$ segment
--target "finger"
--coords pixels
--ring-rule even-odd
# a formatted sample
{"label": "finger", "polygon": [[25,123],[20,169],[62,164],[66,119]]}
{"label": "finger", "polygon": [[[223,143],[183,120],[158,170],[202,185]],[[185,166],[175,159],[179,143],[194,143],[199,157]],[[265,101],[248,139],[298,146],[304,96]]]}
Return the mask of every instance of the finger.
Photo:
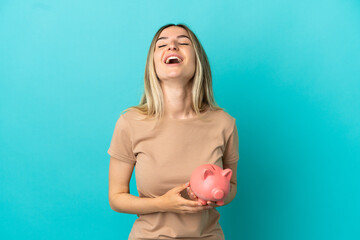
{"label": "finger", "polygon": [[186,183],[185,183],[177,187],[176,190],[179,192],[188,187],[189,182],[188,182]]}
{"label": "finger", "polygon": [[192,194],[191,196],[192,198],[197,200],[198,198],[196,195]]}
{"label": "finger", "polygon": [[191,194],[189,194],[189,198],[192,200],[197,200],[197,197]]}
{"label": "finger", "polygon": [[184,183],[178,186],[180,188],[184,188],[188,187],[189,183],[190,182],[185,182],[187,183]]}
{"label": "finger", "polygon": [[194,207],[198,206],[202,206],[203,205],[199,202],[192,200],[188,200],[184,198],[182,198],[181,203],[183,206],[194,206]]}
{"label": "finger", "polygon": [[197,199],[197,197],[195,195],[191,194],[189,194],[189,197],[193,199]]}
{"label": "finger", "polygon": [[189,198],[193,201],[197,201],[198,200],[197,197],[195,197],[191,195],[189,195]]}
{"label": "finger", "polygon": [[188,187],[188,190],[189,194],[193,195],[193,196],[197,197],[193,191],[192,191],[190,187]]}
{"label": "finger", "polygon": [[187,186],[187,191],[189,195],[192,194],[190,195],[195,195],[189,186],[188,188]]}
{"label": "finger", "polygon": [[191,197],[191,193],[187,187],[187,193],[189,197]]}
{"label": "finger", "polygon": [[215,202],[211,201],[207,201],[207,204],[214,207],[217,206]]}
{"label": "finger", "polygon": [[190,198],[194,198],[194,195],[191,191],[187,190],[187,194]]}

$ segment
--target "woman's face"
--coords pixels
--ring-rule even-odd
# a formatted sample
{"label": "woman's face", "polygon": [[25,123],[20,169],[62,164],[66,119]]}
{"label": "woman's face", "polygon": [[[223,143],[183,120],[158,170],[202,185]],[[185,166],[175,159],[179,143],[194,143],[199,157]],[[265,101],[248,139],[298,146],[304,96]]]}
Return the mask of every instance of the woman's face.
{"label": "woman's face", "polygon": [[[155,46],[154,57],[155,70],[157,75],[160,80],[171,79],[175,79],[186,80],[186,82],[194,76],[195,70],[195,52],[192,43],[188,34],[186,30],[180,27],[175,26],[171,26],[163,30],[159,36]],[[179,61],[171,58],[170,62],[166,63],[167,57],[171,54],[176,54],[180,59],[180,63],[172,63]]]}

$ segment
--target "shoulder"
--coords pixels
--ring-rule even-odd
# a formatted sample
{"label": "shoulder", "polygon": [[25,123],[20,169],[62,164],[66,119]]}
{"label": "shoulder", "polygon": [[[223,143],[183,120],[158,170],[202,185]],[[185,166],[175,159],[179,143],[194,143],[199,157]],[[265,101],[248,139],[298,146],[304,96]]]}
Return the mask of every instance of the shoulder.
{"label": "shoulder", "polygon": [[120,117],[124,119],[129,120],[133,114],[133,110],[131,109],[129,110],[124,110],[120,113]]}
{"label": "shoulder", "polygon": [[214,124],[218,127],[221,128],[227,139],[234,131],[235,128],[236,130],[236,119],[225,110],[221,109],[222,110],[217,110],[213,111],[212,117],[214,121],[213,120]]}
{"label": "shoulder", "polygon": [[126,120],[126,121],[130,121],[134,120],[140,116],[142,115],[135,109],[131,108],[130,109],[124,110],[120,113],[120,117]]}
{"label": "shoulder", "polygon": [[127,108],[121,112],[119,118],[120,118],[130,127],[143,126],[141,125],[146,122],[143,121],[146,117],[146,115],[145,115],[138,110],[134,108]]}
{"label": "shoulder", "polygon": [[225,110],[223,109],[219,109],[221,110],[215,110],[211,112],[213,113],[212,115],[217,121],[222,122],[226,125],[231,126],[235,123],[236,119],[232,116]]}

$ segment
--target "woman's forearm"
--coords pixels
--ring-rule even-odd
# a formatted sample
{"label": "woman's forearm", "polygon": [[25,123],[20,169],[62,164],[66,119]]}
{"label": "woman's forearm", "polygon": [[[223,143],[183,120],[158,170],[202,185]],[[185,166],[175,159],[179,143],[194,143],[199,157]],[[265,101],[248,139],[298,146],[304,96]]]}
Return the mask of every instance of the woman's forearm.
{"label": "woman's forearm", "polygon": [[159,202],[159,198],[143,198],[132,195],[128,193],[120,193],[115,195],[109,200],[109,201],[111,208],[112,209],[117,212],[132,214],[147,214],[157,212],[162,212],[161,205]]}
{"label": "woman's forearm", "polygon": [[[163,209],[161,207],[161,202],[159,197],[155,198],[143,198],[132,195],[128,193],[119,193],[110,198],[109,201],[111,209],[117,212],[132,214],[147,214],[157,212],[163,212]],[[236,185],[231,183],[231,189],[224,201],[224,205],[228,204],[235,198],[236,192]]]}

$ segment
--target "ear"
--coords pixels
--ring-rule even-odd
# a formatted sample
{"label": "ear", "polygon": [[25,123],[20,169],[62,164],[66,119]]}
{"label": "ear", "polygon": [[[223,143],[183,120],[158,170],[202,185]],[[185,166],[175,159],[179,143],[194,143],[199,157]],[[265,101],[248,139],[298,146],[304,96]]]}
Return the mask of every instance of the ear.
{"label": "ear", "polygon": [[230,180],[232,175],[232,170],[230,169],[226,169],[222,171],[221,175],[227,178],[227,180],[231,181]]}
{"label": "ear", "polygon": [[207,169],[203,169],[202,174],[202,180],[205,180],[209,175],[213,175],[213,172],[211,170]]}

